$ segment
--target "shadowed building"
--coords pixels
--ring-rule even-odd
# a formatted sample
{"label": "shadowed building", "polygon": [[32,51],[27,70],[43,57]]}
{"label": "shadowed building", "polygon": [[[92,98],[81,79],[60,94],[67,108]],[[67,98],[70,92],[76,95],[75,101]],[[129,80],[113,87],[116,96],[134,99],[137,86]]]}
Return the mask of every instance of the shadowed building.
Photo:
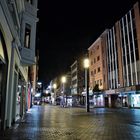
{"label": "shadowed building", "polygon": [[36,24],[38,20],[37,17],[37,0],[0,0],[0,129],[4,129],[7,127],[11,127],[12,123],[13,123],[19,119],[23,118],[24,115],[27,109],[27,105],[26,98],[27,100],[28,82],[28,67],[34,64],[35,64],[35,50],[36,28]]}

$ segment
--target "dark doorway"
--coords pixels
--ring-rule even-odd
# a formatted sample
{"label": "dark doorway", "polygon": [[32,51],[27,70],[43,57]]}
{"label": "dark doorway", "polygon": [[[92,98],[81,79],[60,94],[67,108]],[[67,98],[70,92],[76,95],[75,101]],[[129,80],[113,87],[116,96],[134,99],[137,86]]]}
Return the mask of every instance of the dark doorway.
{"label": "dark doorway", "polygon": [[5,117],[5,109],[6,93],[7,78],[8,64],[8,59],[7,52],[5,44],[4,39],[1,32],[0,33],[0,48],[1,46],[0,50],[1,48],[0,57],[0,130],[3,130],[4,129]]}
{"label": "dark doorway", "polygon": [[109,107],[109,104],[108,97],[105,97],[105,107]]}

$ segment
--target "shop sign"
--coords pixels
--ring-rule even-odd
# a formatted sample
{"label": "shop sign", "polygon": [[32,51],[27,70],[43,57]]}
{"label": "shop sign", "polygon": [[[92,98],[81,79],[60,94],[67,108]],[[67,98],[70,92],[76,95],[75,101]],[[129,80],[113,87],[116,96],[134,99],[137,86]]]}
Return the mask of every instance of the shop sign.
{"label": "shop sign", "polygon": [[115,90],[107,90],[106,89],[105,94],[115,94]]}

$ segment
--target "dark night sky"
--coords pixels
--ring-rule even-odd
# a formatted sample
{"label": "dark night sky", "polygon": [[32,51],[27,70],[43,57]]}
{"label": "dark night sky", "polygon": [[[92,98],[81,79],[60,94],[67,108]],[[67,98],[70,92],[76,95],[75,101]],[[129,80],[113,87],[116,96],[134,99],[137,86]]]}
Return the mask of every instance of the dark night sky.
{"label": "dark night sky", "polygon": [[39,81],[47,83],[58,75],[62,74],[68,70],[70,70],[70,66],[78,55],[83,52],[87,50],[87,49],[97,38],[106,28],[111,28],[117,20],[119,20],[132,6],[137,0],[125,0],[121,2],[117,0],[111,0],[113,1],[107,0],[102,1],[88,0],[58,0],[38,0],[38,10],[39,8],[38,15],[39,21],[37,29],[37,48],[39,48],[40,59],[39,62]]}

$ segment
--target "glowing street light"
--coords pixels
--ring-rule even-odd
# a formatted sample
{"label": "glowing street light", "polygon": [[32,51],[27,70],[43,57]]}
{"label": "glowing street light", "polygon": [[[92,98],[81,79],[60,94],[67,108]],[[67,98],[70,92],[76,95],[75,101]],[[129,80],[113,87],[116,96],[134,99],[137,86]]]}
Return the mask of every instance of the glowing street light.
{"label": "glowing street light", "polygon": [[63,84],[66,83],[66,77],[64,76],[62,76],[61,81]]}
{"label": "glowing street light", "polygon": [[89,60],[90,59],[86,58],[84,60],[84,68],[87,69],[89,68]]}
{"label": "glowing street light", "polygon": [[56,83],[54,83],[53,86],[54,89],[58,88],[57,87]]}
{"label": "glowing street light", "polygon": [[85,80],[86,94],[86,111],[89,112],[90,112],[89,105],[89,59],[87,58],[85,58],[84,61],[85,75]]}

